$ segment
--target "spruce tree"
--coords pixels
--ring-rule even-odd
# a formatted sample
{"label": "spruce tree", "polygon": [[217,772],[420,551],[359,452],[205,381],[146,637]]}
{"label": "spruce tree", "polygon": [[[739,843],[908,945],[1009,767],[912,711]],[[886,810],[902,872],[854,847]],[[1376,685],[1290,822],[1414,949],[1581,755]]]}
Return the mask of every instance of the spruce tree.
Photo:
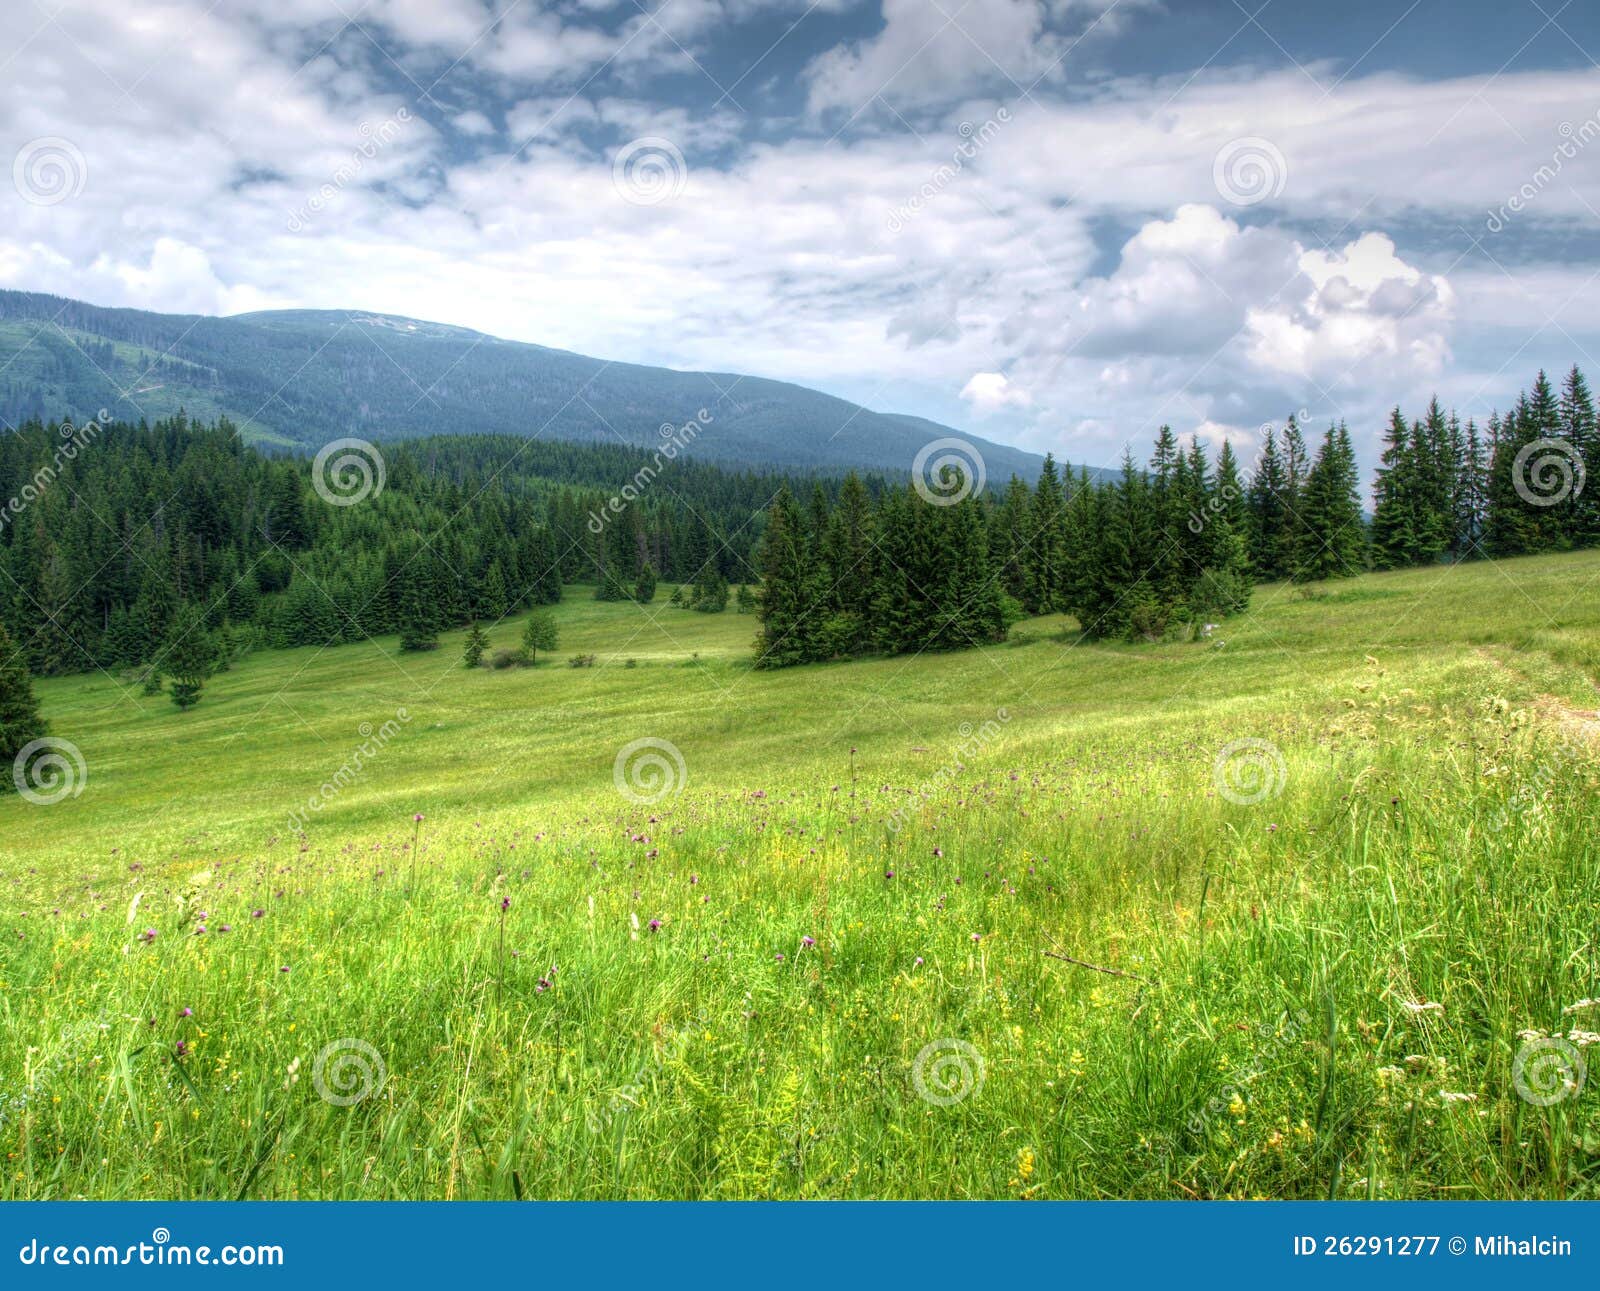
{"label": "spruce tree", "polygon": [[771,668],[806,662],[809,657],[806,620],[808,571],[804,517],[787,487],[782,487],[770,506],[760,554],[763,591],[760,613],[761,629],[757,644],[756,667]]}
{"label": "spruce tree", "polygon": [[462,658],[463,666],[468,669],[474,669],[480,666],[489,644],[488,636],[476,620],[470,627],[465,640]]}
{"label": "spruce tree", "polygon": [[1268,581],[1283,578],[1289,572],[1282,558],[1284,534],[1288,523],[1284,504],[1286,477],[1275,429],[1269,426],[1248,493],[1250,559],[1258,577]]}
{"label": "spruce tree", "polygon": [[205,682],[213,673],[215,658],[215,647],[198,608],[188,607],[175,617],[170,637],[163,654],[162,665],[170,679],[169,692],[173,703],[181,709],[187,709],[198,702]]}
{"label": "spruce tree", "polygon": [[438,644],[434,604],[431,591],[422,573],[413,566],[406,570],[405,584],[401,594],[398,615],[400,647],[403,651],[423,651],[435,649]]}
{"label": "spruce tree", "polygon": [[1030,613],[1037,615],[1055,613],[1063,607],[1066,578],[1064,540],[1062,524],[1063,495],[1058,472],[1053,456],[1047,453],[1033,498],[1022,562],[1025,570],[1023,603]]}
{"label": "spruce tree", "polygon": [[1295,580],[1300,582],[1355,575],[1364,568],[1366,539],[1360,509],[1358,474],[1347,432],[1343,426],[1327,430],[1301,493],[1301,524],[1294,573]]}
{"label": "spruce tree", "polygon": [[13,786],[12,768],[22,748],[46,733],[48,728],[40,713],[22,653],[7,633],[4,625],[0,623],[0,794]]}
{"label": "spruce tree", "polygon": [[1414,517],[1415,474],[1412,461],[1412,437],[1400,410],[1397,406],[1391,414],[1374,489],[1374,511],[1371,540],[1373,564],[1380,569],[1400,568],[1412,563],[1417,546]]}

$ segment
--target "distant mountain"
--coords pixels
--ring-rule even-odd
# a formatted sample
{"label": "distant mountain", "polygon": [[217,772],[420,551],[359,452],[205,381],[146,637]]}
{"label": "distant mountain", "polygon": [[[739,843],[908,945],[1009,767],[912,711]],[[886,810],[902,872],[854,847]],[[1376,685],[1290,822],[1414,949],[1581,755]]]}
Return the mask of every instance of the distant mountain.
{"label": "distant mountain", "polygon": [[208,422],[225,413],[254,442],[309,451],[344,435],[385,440],[437,434],[495,433],[609,443],[657,444],[664,425],[681,426],[705,408],[711,418],[693,440],[693,455],[726,463],[830,472],[851,466],[903,473],[930,440],[958,435],[978,447],[994,487],[1016,473],[1032,481],[1042,459],[920,418],[879,413],[799,385],[737,374],[692,372],[612,362],[425,321],[354,311],[275,311],[216,317],[106,308],[41,294],[0,291],[0,412],[12,425],[30,417],[83,419],[104,407],[121,419],[158,418],[180,409]]}

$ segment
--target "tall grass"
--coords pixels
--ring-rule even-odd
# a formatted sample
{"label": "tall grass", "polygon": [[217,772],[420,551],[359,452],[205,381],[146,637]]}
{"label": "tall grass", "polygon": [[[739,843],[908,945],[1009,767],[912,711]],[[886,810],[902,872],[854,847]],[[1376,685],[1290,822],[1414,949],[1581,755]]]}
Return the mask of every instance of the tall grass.
{"label": "tall grass", "polygon": [[[1512,1067],[1532,1036],[1600,1031],[1600,980],[1595,764],[1570,729],[1600,625],[1576,590],[1600,562],[1575,556],[1511,566],[1543,618],[1507,600],[1499,570],[1357,579],[1330,606],[1272,588],[1222,648],[1062,649],[1039,624],[1033,644],[958,655],[751,676],[738,663],[740,620],[662,619],[674,641],[640,666],[448,677],[420,703],[422,662],[360,654],[261,656],[219,679],[193,715],[110,706],[103,678],[42,687],[58,733],[80,733],[92,780],[83,796],[47,809],[0,801],[5,898],[0,910],[0,1128],[6,1197],[1594,1197],[1600,1190],[1600,1098],[1592,1084],[1541,1106],[1519,1094]],[[301,790],[337,765],[356,722],[399,702],[416,708],[412,726],[299,837],[277,826]],[[681,746],[689,782],[655,803],[632,803],[611,785],[611,755],[640,734]],[[615,638],[627,608],[563,606],[574,645]],[[1243,795],[1218,754],[1244,737],[1271,747]],[[974,745],[962,732],[1007,706],[998,736]],[[249,719],[277,694],[301,720]],[[1544,646],[1503,644],[1536,620]]]}

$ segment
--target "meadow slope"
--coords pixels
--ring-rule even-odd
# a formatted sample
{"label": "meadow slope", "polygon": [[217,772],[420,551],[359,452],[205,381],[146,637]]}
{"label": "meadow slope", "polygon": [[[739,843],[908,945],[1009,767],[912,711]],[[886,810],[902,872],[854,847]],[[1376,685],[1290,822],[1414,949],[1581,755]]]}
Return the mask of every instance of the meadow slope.
{"label": "meadow slope", "polygon": [[[1308,591],[1271,585],[1209,644],[1069,647],[1070,622],[1035,619],[997,648],[758,673],[748,667],[753,618],[596,603],[579,588],[559,608],[561,650],[534,669],[463,671],[458,633],[429,655],[400,655],[394,642],[256,654],[213,680],[190,713],[104,674],[38,684],[53,733],[82,751],[81,791],[49,806],[0,795],[0,1195],[8,1198],[779,1197],[1594,1197],[1600,1193],[1600,1095],[1582,1063],[1600,1059],[1600,873],[1591,718],[1600,668],[1600,552],[1361,577]],[[671,750],[616,779],[618,751],[648,738]],[[492,644],[513,646],[522,624],[505,622]]]}

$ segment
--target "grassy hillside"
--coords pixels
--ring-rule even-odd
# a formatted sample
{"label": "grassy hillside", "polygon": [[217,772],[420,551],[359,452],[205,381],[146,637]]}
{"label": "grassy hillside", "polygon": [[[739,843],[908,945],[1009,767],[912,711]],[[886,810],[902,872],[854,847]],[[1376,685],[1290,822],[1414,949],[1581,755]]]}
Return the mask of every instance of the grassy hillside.
{"label": "grassy hillside", "polygon": [[[1022,624],[1012,645],[947,655],[756,673],[746,666],[753,619],[567,599],[558,658],[533,670],[463,672],[456,636],[431,655],[398,655],[394,642],[257,655],[212,682],[188,714],[101,675],[38,686],[55,734],[77,744],[88,772],[80,794],[47,807],[0,797],[0,1118],[5,1197],[1240,1196],[1594,1197],[1600,1193],[1600,1093],[1564,1087],[1545,1036],[1600,1058],[1600,906],[1594,761],[1585,737],[1600,660],[1599,554],[1364,577],[1307,593],[1273,585],[1211,645],[1063,648],[1059,620]],[[634,765],[659,800],[635,801],[615,779],[618,750],[643,739],[670,742],[683,760]]]}

